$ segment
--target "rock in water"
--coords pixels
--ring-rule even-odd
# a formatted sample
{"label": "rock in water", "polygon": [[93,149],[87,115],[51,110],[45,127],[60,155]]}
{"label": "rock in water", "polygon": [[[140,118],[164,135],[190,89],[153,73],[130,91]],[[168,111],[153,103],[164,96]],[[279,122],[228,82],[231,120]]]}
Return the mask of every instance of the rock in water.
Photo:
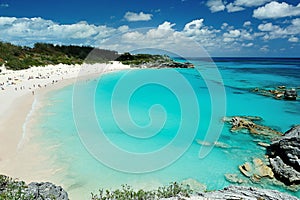
{"label": "rock in water", "polygon": [[284,95],[284,99],[289,100],[296,100],[297,98],[297,91],[295,89],[291,89],[289,90],[285,90]]}
{"label": "rock in water", "polygon": [[275,174],[275,177],[287,185],[296,185],[300,184],[300,128],[300,124],[285,133],[283,137],[278,140],[272,142],[272,144],[267,149],[267,153],[269,157],[270,164]]}
{"label": "rock in water", "polygon": [[260,135],[269,137],[280,136],[283,134],[279,132],[270,128],[270,127],[265,126],[254,123],[254,121],[258,121],[262,120],[262,119],[258,117],[244,116],[234,116],[232,117],[225,117],[224,116],[223,121],[232,125],[231,128],[231,132],[235,132],[239,131],[244,132],[245,130],[254,135]]}

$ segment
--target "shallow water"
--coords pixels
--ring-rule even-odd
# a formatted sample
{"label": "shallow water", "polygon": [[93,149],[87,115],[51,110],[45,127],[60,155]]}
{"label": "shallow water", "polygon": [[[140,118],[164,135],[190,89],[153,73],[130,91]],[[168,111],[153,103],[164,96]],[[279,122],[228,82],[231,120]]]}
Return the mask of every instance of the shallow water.
{"label": "shallow water", "polygon": [[[39,121],[35,126],[42,134],[33,141],[39,143],[55,168],[62,169],[57,171],[51,179],[64,185],[67,191],[74,197],[80,195],[88,198],[91,191],[96,191],[100,188],[116,188],[123,184],[129,184],[136,188],[150,189],[174,181],[180,181],[191,178],[207,186],[207,190],[216,190],[231,184],[224,179],[224,174],[229,173],[240,174],[237,166],[256,157],[263,158],[265,150],[252,141],[256,138],[250,135],[241,133],[231,133],[226,125],[222,130],[218,141],[228,144],[230,148],[213,148],[208,155],[203,158],[199,157],[200,146],[195,140],[205,138],[210,122],[213,127],[222,126],[221,115],[217,113],[217,119],[211,122],[212,106],[211,92],[207,89],[205,80],[203,80],[203,73],[214,73],[210,63],[199,60],[191,60],[199,69],[176,69],[176,71],[186,79],[194,92],[185,87],[179,92],[175,93],[156,83],[144,85],[131,94],[131,98],[126,99],[126,90],[130,85],[121,85],[120,78],[127,77],[126,81],[134,83],[139,80],[148,80],[147,76],[158,71],[162,74],[172,74],[173,69],[154,69],[123,71],[107,74],[98,79],[82,81],[76,86],[80,88],[80,94],[75,97],[80,98],[81,106],[74,106],[74,86],[69,86],[57,91],[49,93],[43,101],[44,107],[38,111]],[[216,63],[222,76],[226,93],[226,116],[240,115],[259,116],[263,118],[263,124],[284,132],[295,124],[300,124],[300,101],[281,101],[250,93],[250,88],[285,85],[290,86],[300,86],[300,60],[294,60],[287,65],[277,60],[268,60],[268,62],[243,60],[221,60]],[[109,150],[96,145],[86,148],[81,141],[76,128],[85,127],[84,131],[80,131],[80,137],[86,131],[93,136],[98,137],[98,130],[95,130],[91,117],[95,118],[98,124],[108,140],[116,146],[128,153],[145,154],[161,150],[167,145],[171,152],[178,153],[188,148],[180,158],[166,167],[152,172],[144,173],[128,173],[115,170],[100,162],[87,151],[93,148],[111,156],[120,168],[132,167],[130,162],[139,169],[146,160],[137,163],[129,158],[115,154],[111,155]],[[197,109],[200,116],[194,138],[188,146],[189,139],[184,139],[180,142],[173,142],[179,128],[189,122],[184,130],[187,137],[193,136],[193,132],[195,127],[194,120],[197,116]],[[256,187],[273,188],[285,191],[285,189],[267,184],[255,185]],[[174,88],[183,83],[176,79],[170,79]],[[169,158],[164,155],[154,161],[164,163]],[[117,96],[123,92],[115,93],[118,83],[122,86],[119,91],[123,90],[124,94]],[[114,111],[119,118],[121,124],[117,124],[114,117]],[[93,102],[83,102],[91,94]],[[181,107],[187,104],[188,116]],[[197,108],[192,102],[195,97],[197,101]],[[80,113],[80,119],[76,118],[75,112]],[[112,108],[112,99],[117,111]],[[127,117],[128,111],[131,117],[131,121]],[[295,196],[300,194],[288,191]],[[154,105],[160,105],[163,107],[151,107]],[[212,96],[218,98],[218,93]]]}

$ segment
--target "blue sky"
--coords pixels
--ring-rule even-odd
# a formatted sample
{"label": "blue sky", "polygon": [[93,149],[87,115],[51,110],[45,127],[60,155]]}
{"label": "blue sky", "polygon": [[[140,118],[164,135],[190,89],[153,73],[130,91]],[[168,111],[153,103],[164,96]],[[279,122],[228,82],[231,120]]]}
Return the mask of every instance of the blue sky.
{"label": "blue sky", "polygon": [[16,44],[32,46],[36,42],[46,42],[58,44],[68,44],[87,45],[116,50],[120,52],[131,51],[140,48],[152,48],[172,50],[192,56],[196,56],[200,54],[196,49],[201,48],[212,56],[267,56],[300,57],[300,0],[285,0],[281,1],[263,0],[169,0],[124,0],[120,1],[98,0],[63,0],[40,1],[36,0],[0,0],[0,40]]}

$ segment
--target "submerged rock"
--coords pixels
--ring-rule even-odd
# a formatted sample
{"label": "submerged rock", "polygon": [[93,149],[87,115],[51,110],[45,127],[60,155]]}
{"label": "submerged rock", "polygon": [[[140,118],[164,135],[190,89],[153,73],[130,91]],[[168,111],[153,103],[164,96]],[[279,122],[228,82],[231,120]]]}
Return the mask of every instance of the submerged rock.
{"label": "submerged rock", "polygon": [[190,179],[192,178],[184,180],[180,183],[185,186],[189,186],[190,189],[194,191],[200,192],[204,191],[202,192],[206,191],[207,187],[207,186],[201,183],[194,179]]}
{"label": "submerged rock", "polygon": [[271,168],[265,164],[262,160],[258,158],[254,158],[252,162],[253,163],[248,162],[244,163],[245,164],[239,166],[239,169],[243,175],[249,178],[254,182],[259,182],[261,178],[266,177],[272,179],[274,178],[274,174]]}
{"label": "submerged rock", "polygon": [[254,123],[254,121],[258,121],[262,119],[260,117],[242,116],[235,116],[233,117],[225,117],[224,116],[223,121],[228,123],[232,125],[231,127],[231,131],[233,132],[242,131],[247,131],[254,135],[258,135],[269,136],[273,137],[276,136],[281,136],[282,134],[281,132],[274,130],[269,127],[261,125]]}
{"label": "submerged rock", "polygon": [[206,146],[213,146],[221,148],[230,148],[230,145],[229,145],[225,143],[216,141],[217,142],[211,142],[213,143],[197,139],[196,142],[201,145]]}
{"label": "submerged rock", "polygon": [[295,184],[296,185],[300,184],[300,128],[300,124],[286,132],[284,136],[281,138],[272,142],[270,146],[267,150],[267,155],[269,156],[270,164],[274,172],[277,179],[281,181],[287,185],[291,185]]}
{"label": "submerged rock", "polygon": [[226,180],[232,183],[236,183],[241,184],[246,182],[246,181],[240,178],[239,177],[237,174],[226,174],[224,175]]}

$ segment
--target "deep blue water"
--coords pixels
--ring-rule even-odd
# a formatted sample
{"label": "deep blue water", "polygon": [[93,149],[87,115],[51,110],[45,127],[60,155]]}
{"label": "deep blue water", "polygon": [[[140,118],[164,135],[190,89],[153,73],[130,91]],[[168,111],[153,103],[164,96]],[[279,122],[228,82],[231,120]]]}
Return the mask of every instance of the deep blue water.
{"label": "deep blue water", "polygon": [[[296,124],[300,124],[300,101],[281,101],[251,93],[249,90],[258,87],[267,87],[283,85],[290,87],[300,87],[300,59],[256,58],[214,58],[215,64],[199,59],[188,60],[194,63],[197,69],[150,69],[123,71],[107,74],[98,79],[82,81],[57,91],[49,93],[43,101],[44,107],[36,112],[41,116],[35,127],[42,132],[41,137],[34,140],[44,146],[53,147],[51,152],[43,152],[56,164],[52,167],[62,168],[51,178],[60,181],[73,196],[85,193],[88,197],[90,191],[96,191],[100,188],[113,188],[118,187],[122,184],[130,184],[137,188],[152,188],[174,181],[181,181],[192,178],[206,185],[208,190],[220,189],[230,184],[224,179],[224,174],[231,173],[240,174],[238,167],[246,161],[250,161],[255,157],[263,158],[265,150],[253,141],[258,139],[248,134],[238,133],[231,133],[228,126],[223,124],[221,120],[223,116],[236,116],[240,115],[259,116],[263,118],[262,124],[269,126],[283,132]],[[209,142],[216,138],[220,142],[227,144],[230,148],[225,148],[202,149],[197,140],[206,138]],[[268,183],[261,184],[247,183],[259,187],[286,190]],[[108,140],[112,146],[102,142]],[[289,191],[287,191],[294,195],[300,194]],[[119,154],[119,150],[124,153]]]}

